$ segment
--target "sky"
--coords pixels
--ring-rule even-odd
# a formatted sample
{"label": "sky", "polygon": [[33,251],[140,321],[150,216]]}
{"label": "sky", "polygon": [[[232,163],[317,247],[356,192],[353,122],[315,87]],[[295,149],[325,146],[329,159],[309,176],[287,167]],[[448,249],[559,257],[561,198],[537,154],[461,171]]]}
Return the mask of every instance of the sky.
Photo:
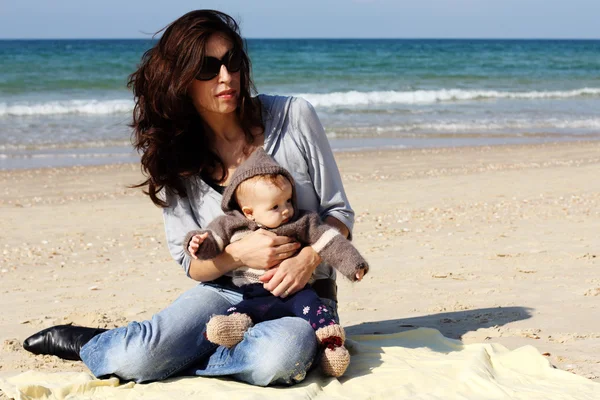
{"label": "sky", "polygon": [[240,22],[243,36],[247,38],[567,38],[600,39],[600,0],[301,0],[297,1],[279,0],[98,0],[0,0],[0,39],[59,38],[146,38],[183,14],[194,9],[209,8],[220,10],[230,14]]}

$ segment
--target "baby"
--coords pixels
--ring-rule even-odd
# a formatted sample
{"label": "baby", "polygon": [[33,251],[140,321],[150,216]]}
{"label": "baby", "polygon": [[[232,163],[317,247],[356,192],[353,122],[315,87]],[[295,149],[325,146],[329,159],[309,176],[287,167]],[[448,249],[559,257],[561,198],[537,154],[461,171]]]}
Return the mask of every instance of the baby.
{"label": "baby", "polygon": [[[217,218],[208,225],[206,230],[189,232],[184,239],[189,254],[200,259],[212,259],[222,252],[227,245],[260,228],[270,230],[281,236],[293,237],[304,245],[311,245],[324,261],[330,264],[345,276],[354,281],[360,280],[368,270],[368,264],[351,243],[334,228],[322,222],[318,214],[297,209],[294,182],[289,172],[277,164],[263,149],[259,148],[237,169],[223,195],[222,206],[225,215]],[[206,336],[211,342],[231,348],[241,341],[245,331],[255,323],[287,316],[296,316],[307,320],[315,331],[319,344],[325,348],[321,363],[323,371],[330,376],[341,376],[349,364],[350,356],[344,345],[345,333],[334,317],[331,310],[320,299],[309,284],[299,291],[285,298],[276,297],[266,290],[259,279],[265,271],[242,266],[232,272],[232,283],[243,289],[243,301],[227,310],[227,315],[214,315],[207,324]]]}

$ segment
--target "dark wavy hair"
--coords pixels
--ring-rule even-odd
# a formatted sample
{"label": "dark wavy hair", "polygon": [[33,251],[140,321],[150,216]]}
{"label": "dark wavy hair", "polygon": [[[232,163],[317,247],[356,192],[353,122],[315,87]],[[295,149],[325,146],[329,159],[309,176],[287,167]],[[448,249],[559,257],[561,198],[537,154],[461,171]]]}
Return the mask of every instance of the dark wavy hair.
{"label": "dark wavy hair", "polygon": [[164,32],[157,43],[144,54],[137,70],[129,76],[128,87],[133,91],[135,103],[132,124],[132,143],[141,156],[141,168],[147,180],[132,187],[141,187],[156,205],[163,207],[169,206],[159,195],[162,189],[183,197],[187,196],[182,178],[201,173],[211,175],[219,166],[223,174],[220,180],[226,179],[227,173],[222,160],[212,149],[211,136],[207,134],[206,129],[187,92],[204,60],[206,44],[210,36],[217,33],[226,37],[243,53],[240,74],[240,88],[239,103],[236,111],[249,145],[254,139],[252,129],[258,127],[263,128],[259,102],[252,99],[251,95],[256,92],[251,77],[251,64],[247,55],[245,42],[240,35],[239,26],[233,18],[222,12],[211,10],[198,10],[187,13],[157,33]]}

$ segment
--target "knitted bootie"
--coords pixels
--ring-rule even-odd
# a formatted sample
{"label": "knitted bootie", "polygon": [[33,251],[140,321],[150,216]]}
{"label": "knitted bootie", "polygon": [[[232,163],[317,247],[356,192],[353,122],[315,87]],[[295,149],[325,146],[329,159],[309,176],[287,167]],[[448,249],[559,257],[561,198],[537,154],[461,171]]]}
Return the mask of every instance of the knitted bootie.
{"label": "knitted bootie", "polygon": [[321,361],[321,367],[324,373],[329,376],[335,377],[339,377],[343,375],[349,365],[350,361],[350,355],[347,349],[343,345],[338,347],[330,348],[325,348]]}
{"label": "knitted bootie", "polygon": [[325,326],[320,328],[315,331],[319,343],[324,345],[328,344],[328,339],[337,337],[341,341],[340,346],[344,344],[345,340],[345,332],[342,326],[336,324]]}
{"label": "knitted bootie", "polygon": [[254,324],[248,314],[234,313],[230,315],[214,315],[209,321],[206,326],[206,336],[209,341],[216,344],[230,348],[239,343],[243,339],[244,333]]}
{"label": "knitted bootie", "polygon": [[324,373],[329,376],[338,377],[342,375],[346,370],[350,362],[350,355],[348,351],[344,346],[345,338],[345,331],[340,325],[336,324],[319,328],[315,333],[319,343],[325,347],[321,362],[321,366]]}

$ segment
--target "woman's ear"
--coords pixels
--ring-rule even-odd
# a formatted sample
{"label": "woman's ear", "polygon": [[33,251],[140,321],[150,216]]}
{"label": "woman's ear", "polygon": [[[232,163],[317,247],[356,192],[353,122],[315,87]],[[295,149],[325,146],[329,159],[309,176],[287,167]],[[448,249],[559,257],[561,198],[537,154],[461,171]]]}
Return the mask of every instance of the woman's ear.
{"label": "woman's ear", "polygon": [[247,206],[243,206],[245,207],[242,207],[242,211],[245,217],[253,221],[254,221],[253,211],[252,207]]}

